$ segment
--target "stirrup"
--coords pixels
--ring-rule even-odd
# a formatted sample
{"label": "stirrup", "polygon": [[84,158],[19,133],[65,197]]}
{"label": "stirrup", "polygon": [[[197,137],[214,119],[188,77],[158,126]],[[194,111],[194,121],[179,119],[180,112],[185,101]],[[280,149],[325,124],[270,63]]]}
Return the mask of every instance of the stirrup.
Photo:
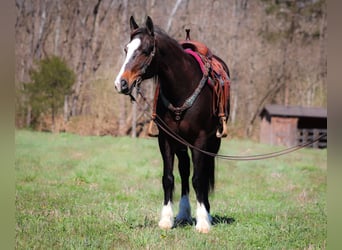
{"label": "stirrup", "polygon": [[148,131],[148,136],[153,137],[157,137],[159,133],[158,127],[157,126],[153,120],[151,120],[149,124]]}
{"label": "stirrup", "polygon": [[220,133],[220,128],[217,129],[216,136],[218,138],[222,138],[227,137],[227,133],[228,135],[227,131],[226,116],[222,116],[221,118],[220,116],[220,122],[222,125],[222,130]]}

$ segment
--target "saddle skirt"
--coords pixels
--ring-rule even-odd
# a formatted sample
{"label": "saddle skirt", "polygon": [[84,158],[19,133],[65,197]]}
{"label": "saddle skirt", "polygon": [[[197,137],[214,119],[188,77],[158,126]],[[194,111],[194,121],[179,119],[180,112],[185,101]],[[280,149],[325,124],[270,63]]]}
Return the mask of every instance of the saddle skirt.
{"label": "saddle skirt", "polygon": [[200,54],[209,58],[211,58],[213,55],[209,49],[206,45],[200,42],[193,40],[182,40],[184,41],[179,41],[180,45],[182,46],[184,50],[186,49],[190,49],[193,51],[200,53]]}
{"label": "saddle skirt", "polygon": [[225,71],[224,67],[221,62],[210,50],[206,45],[200,42],[193,40],[186,39],[188,40],[179,41],[185,52],[193,56],[199,64],[201,69],[203,73],[208,75],[208,84],[214,89],[213,108],[216,110],[219,117],[225,116],[226,117],[228,116],[228,112],[227,108],[229,100],[230,90],[230,82],[229,73]]}

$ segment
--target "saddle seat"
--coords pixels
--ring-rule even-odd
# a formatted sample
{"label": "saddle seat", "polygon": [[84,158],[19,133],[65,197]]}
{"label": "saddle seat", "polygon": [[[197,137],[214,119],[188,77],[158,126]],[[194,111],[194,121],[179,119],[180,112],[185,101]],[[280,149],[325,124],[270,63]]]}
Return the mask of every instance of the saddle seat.
{"label": "saddle seat", "polygon": [[206,45],[200,42],[193,40],[182,40],[184,41],[179,41],[180,45],[182,46],[184,50],[187,49],[191,49],[191,50],[200,54],[208,58],[212,58],[213,55],[209,49]]}

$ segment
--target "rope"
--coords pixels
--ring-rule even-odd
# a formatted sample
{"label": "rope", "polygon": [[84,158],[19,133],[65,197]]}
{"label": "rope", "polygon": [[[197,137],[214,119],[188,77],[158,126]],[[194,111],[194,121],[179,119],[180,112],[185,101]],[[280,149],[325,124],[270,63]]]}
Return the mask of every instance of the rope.
{"label": "rope", "polygon": [[[308,146],[316,142],[325,137],[328,134],[323,134],[313,139],[312,141],[304,143],[282,150],[269,153],[252,155],[247,156],[243,156],[225,155],[213,153],[199,148],[193,145],[187,141],[179,135],[171,130],[165,122],[156,114],[154,121],[161,130],[162,130],[172,138],[186,146],[190,148],[198,151],[204,154],[212,157],[216,157],[221,159],[228,160],[243,161],[260,160],[267,159],[287,154],[299,150]],[[151,107],[147,100],[138,88],[138,93],[150,109]],[[144,109],[143,109],[146,114],[148,112]]]}

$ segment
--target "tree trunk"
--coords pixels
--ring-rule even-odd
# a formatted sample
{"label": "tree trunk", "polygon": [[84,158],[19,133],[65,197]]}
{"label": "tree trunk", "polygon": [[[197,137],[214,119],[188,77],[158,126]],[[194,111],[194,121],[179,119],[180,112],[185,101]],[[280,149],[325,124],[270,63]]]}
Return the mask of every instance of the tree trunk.
{"label": "tree trunk", "polygon": [[69,96],[65,95],[64,102],[64,120],[66,123],[69,119],[69,114],[68,101],[68,97]]}
{"label": "tree trunk", "polygon": [[[137,106],[136,102],[133,102],[132,105],[132,135],[131,133],[132,138],[136,138],[137,136],[137,132],[136,128],[137,124]],[[135,88],[132,94],[134,97],[135,98],[136,98],[136,94],[134,93],[136,93]]]}
{"label": "tree trunk", "polygon": [[60,1],[58,0],[56,1],[57,9],[57,14],[55,27],[55,31],[54,48],[54,53],[57,57],[59,54],[59,49],[58,51],[59,43],[60,32],[61,14],[61,10]]}
{"label": "tree trunk", "polygon": [[327,73],[327,64],[326,45],[326,41],[327,19],[326,4],[323,4],[323,8],[322,13],[323,11],[320,27],[320,71],[321,69],[320,75],[320,79],[318,79],[322,81],[323,86],[327,86],[326,81],[327,83],[327,77],[326,79]]}
{"label": "tree trunk", "polygon": [[118,129],[118,135],[125,135],[126,127],[126,109],[125,98],[127,98],[126,96],[120,95],[119,96],[119,107],[120,105],[118,120],[119,120]]}
{"label": "tree trunk", "polygon": [[26,127],[30,127],[31,125],[31,116],[32,110],[31,105],[28,105],[27,107],[26,122]]}
{"label": "tree trunk", "polygon": [[55,106],[53,103],[51,106],[51,132],[55,132]]}

